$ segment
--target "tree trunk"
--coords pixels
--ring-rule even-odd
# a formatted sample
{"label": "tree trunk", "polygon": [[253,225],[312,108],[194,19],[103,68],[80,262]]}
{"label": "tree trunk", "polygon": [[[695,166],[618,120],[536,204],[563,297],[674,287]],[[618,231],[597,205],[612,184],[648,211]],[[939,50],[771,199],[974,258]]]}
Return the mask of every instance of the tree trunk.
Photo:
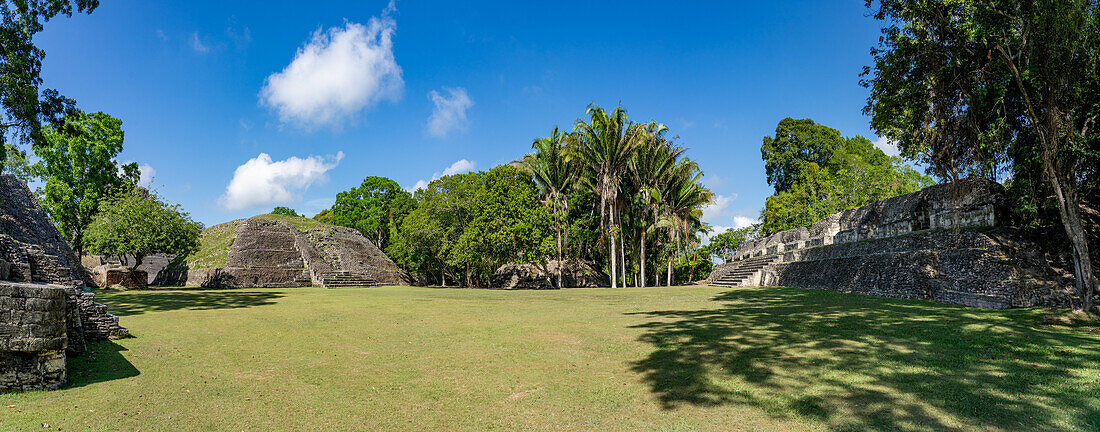
{"label": "tree trunk", "polygon": [[672,256],[670,255],[668,261],[667,274],[666,285],[669,287],[673,286],[672,285],[672,276],[673,272],[672,265]]}
{"label": "tree trunk", "polygon": [[445,276],[445,269],[441,269],[441,285],[442,287],[446,287]]}
{"label": "tree trunk", "polygon": [[689,282],[688,280],[689,285],[693,283],[693,278],[696,265],[698,248],[696,248],[693,252],[692,267],[689,273]]}
{"label": "tree trunk", "polygon": [[646,274],[645,270],[646,258],[645,254],[646,250],[645,232],[644,231],[641,233],[640,250],[640,271],[639,275],[640,277],[640,286],[645,288],[646,284]]}
{"label": "tree trunk", "polygon": [[611,232],[609,236],[610,240],[609,243],[610,247],[609,262],[611,274],[610,276],[611,288],[617,288],[616,257],[615,239],[614,230],[614,226],[612,223],[611,228],[612,226]]}
{"label": "tree trunk", "polygon": [[563,265],[562,256],[562,232],[561,225],[559,222],[557,232],[557,245],[558,251],[557,258],[558,256],[557,275],[557,285],[558,289],[563,288],[562,277],[562,269]]}
{"label": "tree trunk", "polygon": [[[627,284],[627,275],[625,269],[626,262],[625,261],[625,237],[623,234],[622,229],[619,230],[620,242],[619,241],[620,249],[620,274],[622,281],[621,286],[626,288]],[[615,213],[617,226],[621,224],[621,219],[620,214],[617,209]]]}
{"label": "tree trunk", "polygon": [[1075,289],[1082,295],[1081,310],[1090,311],[1095,305],[1095,292],[1100,290],[1092,270],[1085,229],[1080,217],[1080,213],[1076,198],[1076,192],[1070,182],[1063,182],[1055,172],[1053,166],[1048,157],[1044,157],[1044,167],[1058,202],[1058,209],[1064,228],[1071,243],[1074,263]]}
{"label": "tree trunk", "polygon": [[144,254],[140,254],[134,253],[135,259],[135,263],[131,269],[135,270],[142,264],[144,256]]}

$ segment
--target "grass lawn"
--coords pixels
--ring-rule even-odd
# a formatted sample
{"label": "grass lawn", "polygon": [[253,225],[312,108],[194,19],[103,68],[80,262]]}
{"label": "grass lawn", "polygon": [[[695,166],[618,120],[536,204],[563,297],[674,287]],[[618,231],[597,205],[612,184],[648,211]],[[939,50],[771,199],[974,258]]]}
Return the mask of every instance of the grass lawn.
{"label": "grass lawn", "polygon": [[0,430],[62,430],[179,431],[202,430],[779,430],[1052,430],[1100,430],[1100,334],[1084,330],[1036,325],[1043,310],[985,310],[801,289],[704,287],[503,291],[385,287],[325,290],[315,288],[103,293],[98,296],[136,337],[92,345],[90,354],[70,360],[70,385],[58,391],[0,395]]}

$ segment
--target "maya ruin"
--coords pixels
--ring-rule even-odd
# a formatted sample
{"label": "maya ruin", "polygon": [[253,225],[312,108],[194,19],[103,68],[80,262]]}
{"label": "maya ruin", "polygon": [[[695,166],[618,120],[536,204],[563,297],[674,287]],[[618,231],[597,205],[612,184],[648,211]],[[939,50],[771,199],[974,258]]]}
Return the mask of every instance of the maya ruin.
{"label": "maya ruin", "polygon": [[0,0],[0,432],[34,430],[97,431],[956,431],[1100,431],[1100,0],[883,0],[859,2],[554,3],[375,0],[316,2],[125,2],[98,0]]}

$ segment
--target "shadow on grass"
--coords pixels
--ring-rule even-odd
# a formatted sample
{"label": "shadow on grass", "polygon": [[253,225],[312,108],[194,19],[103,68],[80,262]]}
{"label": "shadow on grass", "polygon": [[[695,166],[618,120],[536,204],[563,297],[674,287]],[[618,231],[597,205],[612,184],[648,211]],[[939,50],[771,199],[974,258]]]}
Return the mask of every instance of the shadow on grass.
{"label": "shadow on grass", "polygon": [[79,356],[68,358],[67,365],[69,379],[66,388],[74,388],[102,382],[133,377],[141,374],[124,356],[125,348],[111,341],[101,341],[88,344],[86,352]]}
{"label": "shadow on grass", "polygon": [[136,315],[151,312],[158,312],[178,310],[202,310],[242,308],[275,304],[274,300],[283,297],[283,294],[268,292],[229,290],[225,291],[133,291],[122,293],[97,293],[96,300],[107,305],[110,313],[120,317]]}
{"label": "shadow on grass", "polygon": [[652,345],[655,351],[634,364],[667,410],[686,404],[701,406],[735,404],[757,407],[778,418],[793,417],[821,421],[834,430],[936,430],[970,428],[989,430],[1100,430],[1100,385],[1090,379],[1100,367],[1100,336],[1065,329],[1034,326],[1043,312],[1036,310],[980,310],[926,302],[893,300],[867,296],[785,288],[740,288],[714,297],[715,307],[696,310],[667,310],[636,313],[657,319],[634,327],[646,330],[639,340]]}

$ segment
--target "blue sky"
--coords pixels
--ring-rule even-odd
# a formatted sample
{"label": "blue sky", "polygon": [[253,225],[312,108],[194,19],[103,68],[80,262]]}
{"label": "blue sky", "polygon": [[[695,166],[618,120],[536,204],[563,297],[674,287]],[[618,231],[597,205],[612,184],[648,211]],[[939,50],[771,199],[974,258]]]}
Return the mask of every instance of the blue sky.
{"label": "blue sky", "polygon": [[766,183],[758,147],[783,117],[812,118],[849,135],[861,134],[875,140],[861,111],[868,92],[858,85],[860,69],[871,62],[868,49],[877,41],[879,24],[868,16],[863,0],[784,2],[598,2],[555,2],[537,6],[522,2],[398,2],[390,8],[385,1],[338,2],[118,1],[105,0],[93,14],[52,20],[36,41],[47,51],[43,76],[47,87],[58,89],[88,111],[103,111],[123,120],[126,147],[119,159],[143,164],[155,190],[208,225],[265,212],[275,205],[287,205],[309,215],[329,206],[337,193],[359,184],[367,175],[388,176],[409,189],[438,175],[470,169],[485,169],[518,158],[555,125],[568,129],[592,101],[608,107],[621,102],[633,120],[656,120],[667,124],[706,173],[706,183],[720,196],[705,218],[718,227],[736,226],[755,218],[771,190]]}

